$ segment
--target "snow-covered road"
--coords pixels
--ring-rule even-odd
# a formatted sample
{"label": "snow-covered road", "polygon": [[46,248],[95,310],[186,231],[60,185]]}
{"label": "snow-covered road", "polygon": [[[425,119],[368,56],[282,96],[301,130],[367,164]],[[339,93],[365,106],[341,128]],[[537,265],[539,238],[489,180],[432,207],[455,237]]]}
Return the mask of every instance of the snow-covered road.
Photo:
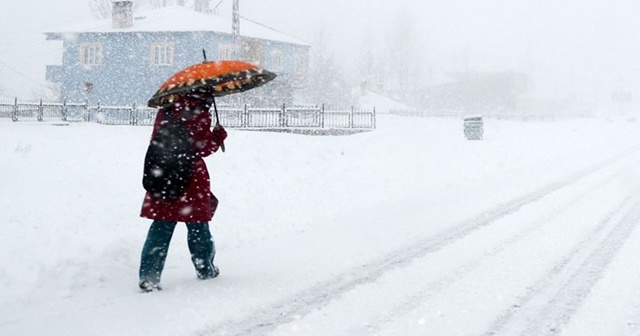
{"label": "snow-covered road", "polygon": [[[622,248],[630,239],[632,245],[640,241],[640,188],[624,188],[619,179],[621,172],[640,166],[640,148],[637,147],[576,172],[572,175],[487,210],[473,218],[456,224],[437,234],[409,245],[402,246],[393,252],[270,306],[265,307],[239,320],[224,321],[203,330],[203,334],[260,335],[400,335],[557,335],[572,321],[573,325],[563,335],[637,335],[640,330],[638,316],[631,315],[618,322],[619,329],[605,329],[597,334],[590,325],[603,325],[584,302],[609,270],[615,272],[608,276],[632,285],[613,304],[618,310],[616,316],[624,316],[625,311],[640,313],[634,304],[640,301],[640,264],[637,259],[639,247],[630,246],[622,252]],[[627,264],[622,273],[612,265],[615,259]],[[597,302],[602,302],[602,298],[592,297]],[[635,299],[629,298],[630,289]]]}
{"label": "snow-covered road", "polygon": [[226,153],[208,158],[215,191],[222,203],[213,225],[222,276],[212,281],[196,281],[189,259],[184,228],[176,229],[163,278],[164,292],[140,295],[135,288],[139,254],[149,221],[136,217],[141,202],[140,171],[149,128],[78,124],[62,127],[34,124],[0,123],[0,160],[4,178],[0,182],[0,285],[0,335],[12,335],[420,335],[638,335],[640,331],[640,155],[640,126],[635,123],[587,120],[530,123],[488,120],[485,141],[469,142],[463,138],[459,120],[397,118],[380,115],[378,131],[346,137],[312,137],[231,130]]}

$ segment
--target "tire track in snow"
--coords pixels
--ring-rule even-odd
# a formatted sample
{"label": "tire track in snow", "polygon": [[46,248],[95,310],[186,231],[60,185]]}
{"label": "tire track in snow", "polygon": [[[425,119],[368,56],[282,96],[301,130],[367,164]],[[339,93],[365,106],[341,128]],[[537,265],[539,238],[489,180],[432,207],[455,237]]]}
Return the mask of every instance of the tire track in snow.
{"label": "tire track in snow", "polygon": [[[633,230],[637,229],[640,219],[640,198],[636,198],[629,208],[630,198],[620,206],[619,211],[610,213],[592,232],[547,273],[542,277],[504,314],[494,321],[490,329],[482,336],[501,335],[556,335],[561,333],[562,329],[577,311],[593,286],[602,278],[608,266],[627,240]],[[614,219],[625,207],[629,207],[617,223]],[[603,239],[598,234],[604,233],[609,226],[613,226]]]}
{"label": "tire track in snow", "polygon": [[623,335],[627,335],[634,336],[640,335],[640,294],[637,290],[635,296],[634,294],[635,299],[632,306],[633,312],[632,316],[626,320],[626,323],[623,330]]}
{"label": "tire track in snow", "polygon": [[[529,221],[530,223],[520,231],[492,247],[486,252],[479,256],[468,261],[447,274],[443,277],[430,283],[426,284],[425,288],[407,298],[374,320],[370,321],[368,325],[364,326],[365,330],[361,330],[361,328],[351,330],[346,334],[351,335],[371,335],[380,331],[383,326],[395,320],[399,316],[405,315],[418,307],[434,295],[448,287],[466,275],[481,267],[484,261],[499,254],[532,234],[537,230],[545,226],[545,224],[572,208],[575,204],[591,195],[593,191],[600,189],[614,180],[615,176],[613,175],[608,178],[590,187],[584,191],[577,197],[572,198],[560,205],[553,211],[545,214]],[[630,199],[626,199],[622,204],[617,206],[613,212],[610,212],[602,222],[607,222],[610,218],[612,213],[619,211]],[[601,224],[588,235],[589,237],[601,230],[605,226]]]}
{"label": "tire track in snow", "polygon": [[309,313],[325,306],[345,293],[359,286],[374,282],[390,270],[407,265],[413,260],[434,252],[459,240],[474,232],[490,225],[497,220],[517,212],[522,207],[537,201],[554,192],[577,182],[619,161],[640,150],[640,146],[635,146],[630,149],[579,171],[568,177],[552,183],[530,193],[495,207],[479,215],[456,226],[450,227],[440,233],[398,250],[332,279],[318,284],[287,298],[280,302],[251,312],[245,317],[238,320],[225,321],[205,327],[195,335],[264,335],[281,325],[292,322]]}
{"label": "tire track in snow", "polygon": [[633,230],[637,229],[640,218],[640,201],[634,203],[633,208],[612,231],[601,245],[590,254],[588,258],[573,275],[570,280],[551,301],[538,318],[531,323],[524,335],[550,335],[559,334],[562,329],[580,307],[583,301],[589,294],[592,288],[602,277],[606,269],[620,250]]}

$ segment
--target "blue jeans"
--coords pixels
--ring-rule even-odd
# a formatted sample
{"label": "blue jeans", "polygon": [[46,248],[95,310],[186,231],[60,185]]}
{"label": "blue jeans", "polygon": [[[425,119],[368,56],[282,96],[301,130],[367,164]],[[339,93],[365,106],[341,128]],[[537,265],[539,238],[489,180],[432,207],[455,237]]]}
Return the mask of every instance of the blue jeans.
{"label": "blue jeans", "polygon": [[[166,259],[171,239],[177,222],[155,220],[150,227],[142,251],[139,275],[140,281],[148,281],[154,284],[159,284]],[[186,223],[188,231],[188,246],[191,254],[191,258],[197,274],[198,278],[203,279],[214,277],[217,271],[213,264],[213,260],[215,256],[215,246],[210,231],[208,223]]]}

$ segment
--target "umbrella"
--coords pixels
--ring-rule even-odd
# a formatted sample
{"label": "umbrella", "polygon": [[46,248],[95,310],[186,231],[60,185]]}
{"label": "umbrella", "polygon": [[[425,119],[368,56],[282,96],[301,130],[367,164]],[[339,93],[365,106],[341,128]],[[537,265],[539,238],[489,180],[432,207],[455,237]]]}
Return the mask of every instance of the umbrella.
{"label": "umbrella", "polygon": [[[219,124],[219,118],[215,101],[215,97],[246,91],[261,86],[275,78],[276,74],[249,63],[241,61],[226,60],[222,61],[207,61],[203,50],[205,61],[188,67],[170,77],[158,90],[148,102],[148,107],[161,107],[169,105],[180,95],[196,97],[213,102],[216,120],[216,124]],[[224,144],[221,144],[221,150],[225,150]]]}
{"label": "umbrella", "polygon": [[227,60],[229,61],[208,61],[190,66],[175,74],[164,83],[152,97],[148,102],[148,107],[161,107],[171,104],[176,95],[196,96],[207,99],[245,91],[258,87],[272,80],[276,77],[275,73],[268,71],[250,63],[239,61]]}

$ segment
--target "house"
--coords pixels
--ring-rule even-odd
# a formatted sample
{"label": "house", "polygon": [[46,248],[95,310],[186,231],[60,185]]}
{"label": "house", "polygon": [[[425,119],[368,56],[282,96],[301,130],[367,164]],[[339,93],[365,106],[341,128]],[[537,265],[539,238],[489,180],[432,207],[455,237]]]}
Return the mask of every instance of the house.
{"label": "house", "polygon": [[236,59],[252,62],[279,75],[276,79],[263,87],[243,93],[223,98],[221,102],[259,104],[274,104],[291,103],[297,90],[304,87],[308,69],[310,44],[250,20],[243,18],[235,10],[233,20],[208,12],[209,0],[195,0],[195,10],[179,5],[133,13],[132,1],[114,1],[112,18],[85,25],[75,25],[53,32],[45,33],[47,40],[62,41],[63,47],[62,64],[46,66],[46,79],[59,85],[61,98],[71,101],[89,101],[93,103],[112,104],[132,104],[145,105],[161,84],[173,74],[192,64],[204,61],[203,49],[208,60]]}

